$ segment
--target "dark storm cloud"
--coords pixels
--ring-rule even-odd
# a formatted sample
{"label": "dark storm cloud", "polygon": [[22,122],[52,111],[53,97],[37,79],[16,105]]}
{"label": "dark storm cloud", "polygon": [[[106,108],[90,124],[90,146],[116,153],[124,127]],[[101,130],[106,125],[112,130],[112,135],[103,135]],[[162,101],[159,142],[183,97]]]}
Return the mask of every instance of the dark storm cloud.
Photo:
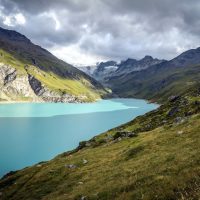
{"label": "dark storm cloud", "polygon": [[[6,28],[10,26],[15,29],[30,37],[33,41],[50,49],[54,47],[66,47],[72,45],[78,46],[82,53],[107,59],[123,59],[129,57],[133,57],[138,58],[143,57],[146,53],[156,57],[168,59],[187,49],[200,46],[200,39],[199,35],[200,31],[200,0],[194,0],[136,0],[89,0],[85,1],[81,0],[37,0],[33,1],[21,0],[0,0],[0,25]],[[26,23],[20,23],[20,19],[16,19],[15,15],[21,13],[26,20]]]}

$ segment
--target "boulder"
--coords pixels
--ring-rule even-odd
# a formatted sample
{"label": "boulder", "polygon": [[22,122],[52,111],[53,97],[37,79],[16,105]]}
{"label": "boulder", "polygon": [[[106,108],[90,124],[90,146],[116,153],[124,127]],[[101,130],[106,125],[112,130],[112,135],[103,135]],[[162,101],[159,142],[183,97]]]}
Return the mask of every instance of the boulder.
{"label": "boulder", "polygon": [[178,100],[180,96],[176,95],[172,95],[174,96],[171,96],[167,99],[171,102],[173,102],[177,100],[177,98]]}
{"label": "boulder", "polygon": [[179,111],[178,107],[174,107],[168,112],[168,116],[170,116],[170,117],[174,115]]}
{"label": "boulder", "polygon": [[182,135],[183,133],[183,131],[178,131],[177,133],[178,135]]}
{"label": "boulder", "polygon": [[185,118],[181,117],[177,117],[176,116],[175,121],[176,124],[180,124],[184,122],[185,122]]}
{"label": "boulder", "polygon": [[85,159],[83,159],[83,164],[87,164],[89,162]]}
{"label": "boulder", "polygon": [[64,166],[70,169],[74,169],[78,167],[77,166],[73,164],[68,164],[70,165],[66,165]]}
{"label": "boulder", "polygon": [[125,138],[129,138],[137,136],[136,135],[136,133],[128,131],[119,131],[115,133],[113,137],[114,141],[115,140],[119,138],[122,138],[120,139]]}
{"label": "boulder", "polygon": [[194,105],[200,105],[200,101],[196,100],[194,103]]}

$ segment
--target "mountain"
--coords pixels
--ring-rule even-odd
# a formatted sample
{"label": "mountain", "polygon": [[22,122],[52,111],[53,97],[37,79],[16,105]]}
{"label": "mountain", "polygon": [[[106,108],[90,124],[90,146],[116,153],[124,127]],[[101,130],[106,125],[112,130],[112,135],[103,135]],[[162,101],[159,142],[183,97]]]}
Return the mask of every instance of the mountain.
{"label": "mountain", "polygon": [[95,79],[99,81],[103,82],[105,78],[111,77],[113,73],[114,72],[116,71],[118,67],[117,62],[113,61],[105,61],[107,62],[102,62],[98,63],[95,65],[91,66],[77,67],[79,69]]}
{"label": "mountain", "polygon": [[113,61],[109,61],[105,62],[101,62],[96,65],[96,68],[92,74],[91,74],[95,79],[103,82],[105,78],[106,79],[108,77],[112,76],[113,73],[118,69],[117,62]]}
{"label": "mountain", "polygon": [[86,74],[67,63],[57,58],[49,52],[39,46],[34,44],[27,38],[23,35],[15,31],[0,28],[0,88],[1,86],[0,97],[2,101],[17,101],[21,100],[36,101],[52,101],[56,102],[59,101],[63,102],[90,101],[100,98],[107,94],[107,92],[102,85]]}
{"label": "mountain", "polygon": [[108,131],[87,141],[80,142],[79,146],[73,151],[63,153],[50,161],[39,163],[31,167],[27,167],[19,171],[11,172],[3,177],[0,181],[0,194],[2,200],[45,199],[52,200],[56,199],[81,200],[85,199],[104,200],[116,199],[137,200],[144,199],[149,200],[153,200],[157,199],[162,200],[171,199],[175,200],[182,199],[200,199],[200,158],[199,154],[200,150],[200,84],[192,85],[192,89],[185,91],[180,96],[172,96],[164,101],[162,105],[157,109],[135,119],[121,126]]}
{"label": "mountain", "polygon": [[117,76],[127,74],[134,71],[140,71],[146,69],[151,66],[157,64],[161,63],[165,60],[160,60],[155,58],[155,59],[150,56],[146,56],[140,60],[130,59],[130,58],[126,60],[121,62],[117,70],[114,75],[115,76]]}
{"label": "mountain", "polygon": [[124,97],[130,97],[143,98],[151,100],[156,100],[162,102],[162,99],[168,98],[171,94],[175,95],[180,93],[183,89],[187,89],[194,85],[200,81],[200,48],[192,49],[185,52],[173,59],[169,61],[163,61],[157,64],[154,64],[145,69],[137,71],[133,71],[122,75],[115,75],[111,77],[107,78],[104,84],[108,85],[112,90],[115,93],[119,96]]}
{"label": "mountain", "polygon": [[87,74],[92,77],[92,75],[96,69],[96,65],[92,66],[84,66],[78,67],[80,66],[74,66],[77,68]]}
{"label": "mountain", "polygon": [[89,73],[90,77],[91,76],[100,82],[106,87],[111,89],[113,93],[120,97],[128,97],[143,98],[155,101],[162,102],[162,99],[168,98],[171,93],[175,94],[180,93],[182,86],[186,89],[199,82],[200,78],[200,48],[189,50],[181,54],[173,59],[168,61],[162,60],[157,59],[150,56],[146,56],[140,60],[133,59],[129,58],[126,60],[118,64],[114,61],[103,62],[96,65],[96,69]]}
{"label": "mountain", "polygon": [[97,63],[97,64],[95,67],[91,66],[92,67],[79,68],[81,70],[85,72],[89,75],[91,76],[102,83],[102,84],[107,85],[107,80],[111,79],[113,77],[119,76],[123,76],[132,72],[136,71],[140,71],[146,69],[151,66],[157,64],[164,62],[164,60],[155,59],[150,56],[145,56],[143,59],[139,60],[128,58],[127,60],[123,61],[122,60],[119,64],[115,61],[110,61]]}

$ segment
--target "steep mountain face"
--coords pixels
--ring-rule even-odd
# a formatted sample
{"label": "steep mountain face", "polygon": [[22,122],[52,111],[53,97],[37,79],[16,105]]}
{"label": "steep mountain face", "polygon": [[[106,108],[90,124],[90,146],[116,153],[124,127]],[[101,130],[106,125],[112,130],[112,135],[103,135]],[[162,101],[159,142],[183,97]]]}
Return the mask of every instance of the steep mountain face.
{"label": "steep mountain face", "polygon": [[109,85],[113,92],[120,96],[125,97],[133,97],[151,99],[155,99],[159,101],[168,97],[172,93],[176,94],[181,92],[181,87],[186,89],[199,82],[200,78],[200,48],[196,48],[198,49],[193,49],[185,52],[173,59],[169,61],[164,61],[158,64],[154,64],[147,68],[139,71],[133,71],[127,74],[121,74],[123,75],[109,77],[106,81],[106,84]]}
{"label": "steep mountain face", "polygon": [[[102,85],[86,74],[52,55],[51,53],[37,45],[34,45],[29,39],[17,32],[0,28],[0,54],[1,72],[0,78],[2,83],[0,84],[1,89],[0,96],[1,100],[9,100],[53,101],[70,102],[81,101],[92,101],[101,97],[107,94],[107,92]],[[15,91],[14,93],[10,91]]]}

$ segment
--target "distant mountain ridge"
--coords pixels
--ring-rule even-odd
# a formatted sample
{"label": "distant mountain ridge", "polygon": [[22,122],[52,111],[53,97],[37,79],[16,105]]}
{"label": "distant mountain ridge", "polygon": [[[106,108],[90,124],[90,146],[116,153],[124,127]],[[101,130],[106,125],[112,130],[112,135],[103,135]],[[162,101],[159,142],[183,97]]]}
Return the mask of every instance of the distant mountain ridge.
{"label": "distant mountain ridge", "polygon": [[173,59],[169,61],[164,61],[157,64],[154,64],[143,70],[139,71],[133,71],[125,75],[121,76],[113,76],[106,79],[106,83],[113,91],[115,93],[120,96],[125,97],[135,97],[140,98],[161,100],[169,97],[169,94],[177,94],[183,91],[183,86],[186,90],[200,81],[200,48],[196,49],[192,49],[185,52],[181,54]]}
{"label": "distant mountain ridge", "polygon": [[116,72],[116,75],[129,73],[135,71],[140,71],[146,69],[151,66],[157,64],[164,62],[166,60],[160,60],[147,55],[148,56],[146,56],[140,60],[132,59],[130,59],[130,58],[125,61],[122,61],[119,66],[119,67]]}
{"label": "distant mountain ridge", "polygon": [[[156,58],[152,58],[151,56],[145,56],[145,57],[139,60],[129,58],[126,60],[122,61],[119,63],[118,63],[115,61],[109,61],[97,63],[96,66],[94,66],[88,67],[90,66],[80,68],[78,69],[82,70],[88,74],[104,84],[108,81],[106,80],[116,76],[124,76],[124,75],[134,71],[140,71],[146,69],[151,66],[157,64],[164,62],[166,60],[160,60]],[[90,69],[89,71],[87,70]]]}
{"label": "distant mountain ridge", "polygon": [[[173,92],[174,94],[179,93],[182,91],[181,87],[189,88],[193,85],[200,82],[200,46],[199,48],[193,49],[186,51],[169,61],[165,60],[161,60],[154,58],[150,56],[146,56],[140,60],[133,59],[129,58],[121,63],[117,64],[114,61],[103,62],[97,65],[94,71],[90,75],[99,81],[105,86],[109,88],[117,95],[121,97],[128,97],[145,98],[145,99],[162,101],[162,99],[167,98]],[[109,66],[111,62],[112,66]]]}
{"label": "distant mountain ridge", "polygon": [[[1,100],[14,101],[24,100],[33,101],[60,101],[62,102],[91,101],[98,99],[107,94],[107,92],[100,83],[71,65],[57,58],[49,52],[39,46],[34,44],[25,36],[15,31],[0,28],[0,61],[1,65],[0,68],[1,72],[0,81],[1,90],[0,95]],[[11,77],[7,83],[5,84],[6,77]],[[14,76],[10,72],[14,72]]]}

